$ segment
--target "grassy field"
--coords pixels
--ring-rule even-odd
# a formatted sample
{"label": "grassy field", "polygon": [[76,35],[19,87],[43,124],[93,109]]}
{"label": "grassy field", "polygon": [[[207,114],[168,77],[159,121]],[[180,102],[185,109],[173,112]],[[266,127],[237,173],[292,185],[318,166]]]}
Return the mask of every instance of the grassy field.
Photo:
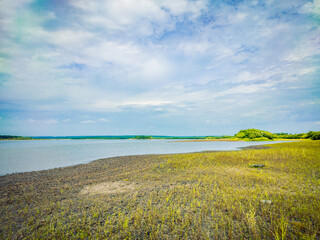
{"label": "grassy field", "polygon": [[[118,157],[98,160],[91,163],[64,168],[29,173],[15,174],[0,177],[0,239],[7,239],[143,239],[320,239],[320,141],[304,141],[268,145],[272,148],[222,152],[212,152],[166,155],[153,155]],[[253,164],[265,164],[264,169],[249,167]]]}

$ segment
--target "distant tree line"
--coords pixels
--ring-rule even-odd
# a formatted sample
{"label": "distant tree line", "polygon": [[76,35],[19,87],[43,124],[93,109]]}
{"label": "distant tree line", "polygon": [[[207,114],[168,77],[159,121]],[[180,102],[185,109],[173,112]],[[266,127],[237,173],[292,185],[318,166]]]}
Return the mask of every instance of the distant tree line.
{"label": "distant tree line", "polygon": [[307,138],[309,138],[313,140],[320,140],[320,131],[315,132],[313,131],[309,131],[307,134]]}
{"label": "distant tree line", "polygon": [[17,136],[5,135],[0,135],[0,140],[30,140],[33,138],[27,137]]}
{"label": "distant tree line", "polygon": [[248,139],[252,140],[253,139],[257,139],[261,140],[266,139],[270,140],[277,139],[305,139],[320,140],[320,132],[318,131],[310,131],[307,133],[291,134],[280,132],[282,133],[271,133],[267,131],[256,129],[247,129],[243,130],[240,130],[236,135],[235,133],[234,137],[242,139]]}
{"label": "distant tree line", "polygon": [[310,131],[307,133],[291,134],[282,132],[280,133],[271,133],[267,131],[256,129],[245,129],[240,131],[233,136],[229,136],[225,135],[221,136],[209,136],[201,137],[191,136],[187,137],[167,136],[150,136],[144,135],[128,136],[130,135],[122,136],[81,136],[59,137],[34,137],[36,138],[18,136],[6,135],[0,135],[0,140],[21,140],[44,139],[135,139],[139,140],[158,139],[235,139],[262,140],[287,139],[305,139],[320,140],[320,131]]}
{"label": "distant tree line", "polygon": [[229,139],[233,137],[233,136],[224,135],[222,136],[206,136],[205,139]]}
{"label": "distant tree line", "polygon": [[136,136],[131,139],[143,140],[152,139],[154,138],[152,136],[148,136],[142,135],[140,136]]}

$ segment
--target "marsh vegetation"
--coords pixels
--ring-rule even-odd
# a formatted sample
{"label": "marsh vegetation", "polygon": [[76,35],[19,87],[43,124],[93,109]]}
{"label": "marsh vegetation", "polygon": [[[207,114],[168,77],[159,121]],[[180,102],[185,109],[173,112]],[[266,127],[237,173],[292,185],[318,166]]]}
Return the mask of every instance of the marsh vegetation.
{"label": "marsh vegetation", "polygon": [[[273,144],[268,148],[221,152],[209,152],[182,154],[131,156],[102,159],[86,164],[37,172],[13,174],[0,177],[0,239],[102,239],[106,238],[117,239],[320,239],[320,141],[305,140],[300,142]],[[249,168],[254,164],[264,164],[265,168]]]}

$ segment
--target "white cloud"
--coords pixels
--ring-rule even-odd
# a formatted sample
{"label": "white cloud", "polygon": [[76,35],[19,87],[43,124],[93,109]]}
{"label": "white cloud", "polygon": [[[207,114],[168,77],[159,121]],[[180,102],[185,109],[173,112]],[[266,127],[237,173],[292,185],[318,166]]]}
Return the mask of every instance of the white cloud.
{"label": "white cloud", "polygon": [[30,118],[29,120],[28,118],[28,122],[31,123],[35,123],[35,120]]}
{"label": "white cloud", "polygon": [[72,120],[68,118],[69,119],[63,119],[63,122],[70,122]]}
{"label": "white cloud", "polygon": [[308,2],[305,4],[303,6],[300,10],[299,12],[302,13],[307,13],[305,14],[311,13],[319,15],[320,13],[320,1],[316,0],[312,1],[314,2]]}
{"label": "white cloud", "polygon": [[169,77],[170,74],[172,70],[170,64],[166,59],[156,58],[151,58],[146,61],[141,63],[140,68],[141,70],[137,72],[137,74],[146,79],[150,81],[155,81],[153,80],[159,79],[163,82],[165,78]]}
{"label": "white cloud", "polygon": [[[60,30],[52,32],[44,31],[39,29],[39,31],[38,35],[39,39],[43,39],[47,42],[51,43],[60,48],[65,49],[68,51],[73,50],[77,50],[82,47],[86,47],[92,43],[94,38],[96,37],[94,34],[86,30],[78,30],[68,29]],[[34,31],[34,29],[32,34],[36,34]]]}
{"label": "white cloud", "polygon": [[59,121],[55,119],[51,119],[44,122],[47,124],[57,124]]}
{"label": "white cloud", "polygon": [[93,120],[89,120],[81,121],[82,124],[91,124],[99,122],[105,122],[103,123],[109,122],[109,120],[104,118],[99,118],[101,119]]}
{"label": "white cloud", "polygon": [[156,30],[151,23],[164,24],[168,21],[168,14],[159,7],[154,1],[140,0],[107,0],[100,2],[96,2],[89,4],[83,0],[71,1],[74,6],[82,10],[84,14],[82,20],[87,24],[89,24],[102,27],[109,31],[124,31],[129,30],[126,34],[131,34],[133,30],[139,35],[146,36],[153,34]]}
{"label": "white cloud", "polygon": [[7,29],[14,24],[16,13],[24,8],[25,5],[33,1],[31,0],[12,1],[8,0],[2,0],[1,3],[2,7],[0,9],[0,24],[1,28]]}
{"label": "white cloud", "polygon": [[240,73],[239,74],[237,77],[236,81],[239,82],[248,82],[252,81],[260,79],[259,78],[259,76],[256,76],[251,73],[252,72],[245,71]]}
{"label": "white cloud", "polygon": [[278,82],[274,81],[270,81],[260,84],[247,84],[239,85],[235,87],[233,87],[227,90],[222,91],[216,94],[215,97],[224,97],[228,95],[239,94],[244,95],[248,94],[261,92],[270,90],[270,89],[278,84]]}
{"label": "white cloud", "polygon": [[294,62],[301,63],[309,59],[316,54],[320,54],[320,40],[319,36],[320,34],[320,30],[315,30],[306,36],[304,36],[302,41],[297,44],[294,48],[290,49],[288,49],[287,53],[283,56],[283,60],[290,62]]}
{"label": "white cloud", "polygon": [[121,106],[137,106],[141,107],[148,106],[160,106],[168,104],[172,104],[172,102],[171,101],[159,100],[149,100],[145,99],[143,100],[139,100],[135,101],[127,102],[122,103]]}
{"label": "white cloud", "polygon": [[163,1],[158,1],[162,6],[163,7],[169,9],[170,12],[174,15],[181,15],[185,13],[192,13],[193,15],[193,17],[199,16],[203,10],[204,11],[206,9],[207,1],[199,1],[177,0],[173,1],[169,0],[161,0]]}
{"label": "white cloud", "polygon": [[[85,62],[88,64],[95,64],[92,66],[99,66],[99,64],[107,62],[108,63],[113,63],[117,64],[130,66],[131,64],[136,65],[141,61],[141,52],[138,47],[131,43],[123,43],[123,44],[113,41],[105,41],[100,44],[88,46],[83,52],[89,59]],[[90,61],[93,60],[93,62]]]}
{"label": "white cloud", "polygon": [[148,36],[161,33],[165,30],[173,30],[176,19],[171,16],[180,16],[187,13],[191,14],[188,18],[193,19],[200,15],[203,10],[206,9],[206,1],[198,1],[178,0],[174,1],[142,0],[105,0],[101,2],[93,2],[89,3],[84,0],[75,0],[71,2],[73,6],[79,9],[83,12],[82,16],[82,20],[88,24],[102,27],[110,31],[121,31],[125,35],[132,35]]}
{"label": "white cloud", "polygon": [[92,120],[84,120],[86,121],[81,121],[82,124],[87,124],[96,123],[96,121]]}
{"label": "white cloud", "polygon": [[109,122],[109,120],[104,118],[101,118],[96,121],[100,122]]}
{"label": "white cloud", "polygon": [[190,41],[186,41],[181,43],[179,43],[178,48],[182,50],[186,55],[195,56],[199,55],[200,54],[206,54],[208,50],[212,48],[212,43],[211,43],[206,40],[195,40],[194,42]]}

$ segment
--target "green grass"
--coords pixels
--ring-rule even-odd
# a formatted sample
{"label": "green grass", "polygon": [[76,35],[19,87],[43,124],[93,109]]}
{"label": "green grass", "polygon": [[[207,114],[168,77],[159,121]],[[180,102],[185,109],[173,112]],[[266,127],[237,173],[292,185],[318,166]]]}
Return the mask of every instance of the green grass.
{"label": "green grass", "polygon": [[[117,239],[320,239],[320,141],[303,141],[269,145],[273,148],[263,149],[250,149],[240,151],[160,155],[133,156],[100,160],[84,165],[38,172],[9,175],[0,177],[1,198],[0,203],[0,239],[102,239],[106,238]],[[136,189],[120,193],[85,195],[79,194],[85,186],[93,186],[105,182],[120,182],[135,183]],[[249,168],[253,164],[263,164],[267,166],[262,169]]]}

